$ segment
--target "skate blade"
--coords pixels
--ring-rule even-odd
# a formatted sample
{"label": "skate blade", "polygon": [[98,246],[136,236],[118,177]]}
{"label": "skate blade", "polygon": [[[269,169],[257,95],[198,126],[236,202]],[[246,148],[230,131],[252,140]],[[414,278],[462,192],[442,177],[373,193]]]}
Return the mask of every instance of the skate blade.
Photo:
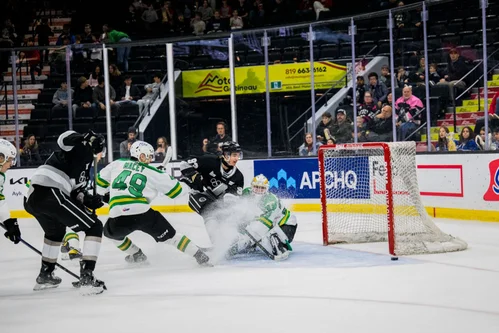
{"label": "skate blade", "polygon": [[53,289],[58,287],[60,285],[58,284],[54,285],[50,284],[39,284],[37,282],[33,289],[33,291],[40,291],[48,289]]}
{"label": "skate blade", "polygon": [[149,260],[145,260],[145,261],[136,262],[130,261],[132,262],[126,261],[126,262],[129,266],[136,267],[149,266],[150,264]]}

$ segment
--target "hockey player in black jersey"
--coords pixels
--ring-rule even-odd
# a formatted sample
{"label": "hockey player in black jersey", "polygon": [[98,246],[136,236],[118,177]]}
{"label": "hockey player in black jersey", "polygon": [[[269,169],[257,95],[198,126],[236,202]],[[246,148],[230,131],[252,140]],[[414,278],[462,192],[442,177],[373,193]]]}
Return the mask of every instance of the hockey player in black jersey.
{"label": "hockey player in black jersey", "polygon": [[205,155],[180,162],[180,170],[182,174],[182,179],[192,190],[189,197],[189,207],[203,217],[210,238],[213,244],[216,234],[217,217],[213,213],[223,203],[222,199],[227,194],[238,196],[242,195],[244,184],[244,175],[238,170],[236,166],[241,154],[241,147],[235,142],[226,142],[222,144],[222,156],[210,155]]}
{"label": "hockey player in black jersey", "polygon": [[80,282],[76,286],[88,288],[87,292],[93,294],[101,293],[106,289],[103,282],[95,279],[93,274],[100,248],[103,229],[102,223],[91,210],[103,207],[102,197],[98,195],[93,196],[85,190],[89,179],[90,169],[95,155],[99,159],[105,152],[105,138],[91,131],[82,135],[73,131],[66,131],[60,135],[57,141],[60,150],[53,153],[42,166],[37,168],[30,181],[30,186],[24,206],[27,212],[37,219],[45,233],[41,269],[36,281],[35,290],[58,287],[62,280],[53,273],[58,256],[61,243],[68,227],[76,232],[85,231],[84,249],[81,264]]}

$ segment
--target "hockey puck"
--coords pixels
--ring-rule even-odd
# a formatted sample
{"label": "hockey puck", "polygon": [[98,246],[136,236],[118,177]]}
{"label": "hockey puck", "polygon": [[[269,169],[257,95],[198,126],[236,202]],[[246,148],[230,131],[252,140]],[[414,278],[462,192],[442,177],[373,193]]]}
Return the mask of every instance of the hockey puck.
{"label": "hockey puck", "polygon": [[391,257],[392,262],[393,261],[397,261],[398,259],[398,257]]}

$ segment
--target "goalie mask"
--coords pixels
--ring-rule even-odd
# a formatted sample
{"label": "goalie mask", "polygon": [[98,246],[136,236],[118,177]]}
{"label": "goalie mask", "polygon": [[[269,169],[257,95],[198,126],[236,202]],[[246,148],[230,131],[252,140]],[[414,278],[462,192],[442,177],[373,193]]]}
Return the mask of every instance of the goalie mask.
{"label": "goalie mask", "polygon": [[154,158],[154,150],[152,146],[148,143],[143,141],[135,141],[132,145],[130,149],[130,153],[131,157],[132,157],[143,163],[144,163],[148,164],[152,162]]}
{"label": "goalie mask", "polygon": [[9,141],[2,139],[0,139],[0,166],[3,166],[7,161],[11,161],[13,167],[16,163],[17,149]]}
{"label": "goalie mask", "polygon": [[253,194],[258,195],[263,195],[267,193],[269,188],[269,183],[267,178],[262,174],[261,174],[254,177],[251,183],[252,190]]}

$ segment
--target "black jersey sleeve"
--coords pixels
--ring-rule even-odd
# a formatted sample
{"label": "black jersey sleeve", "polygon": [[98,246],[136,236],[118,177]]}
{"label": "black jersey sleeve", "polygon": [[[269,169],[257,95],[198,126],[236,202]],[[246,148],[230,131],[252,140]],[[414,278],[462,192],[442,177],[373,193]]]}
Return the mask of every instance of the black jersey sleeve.
{"label": "black jersey sleeve", "polygon": [[77,144],[82,142],[84,137],[83,135],[78,133],[74,131],[68,130],[60,135],[57,141],[58,145],[62,150],[67,152],[72,150]]}
{"label": "black jersey sleeve", "polygon": [[226,193],[229,193],[235,195],[242,195],[243,190],[244,186],[244,177],[242,173],[238,170],[237,170],[232,177],[230,177],[226,183],[228,186],[228,190],[227,188]]}

